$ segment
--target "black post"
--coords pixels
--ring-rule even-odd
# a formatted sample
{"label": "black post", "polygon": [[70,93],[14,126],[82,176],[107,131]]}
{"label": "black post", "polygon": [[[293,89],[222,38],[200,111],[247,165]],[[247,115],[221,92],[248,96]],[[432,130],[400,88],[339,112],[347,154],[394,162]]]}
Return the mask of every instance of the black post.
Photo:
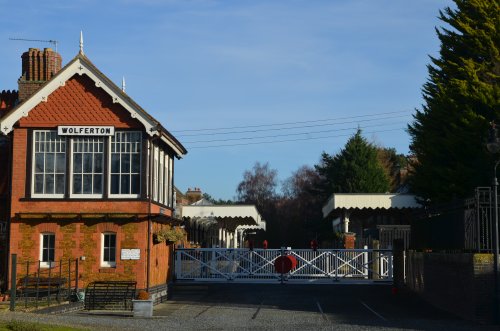
{"label": "black post", "polygon": [[11,254],[11,280],[10,307],[10,311],[14,311],[15,310],[16,296],[16,288],[17,268],[17,254]]}
{"label": "black post", "polygon": [[496,161],[494,169],[493,189],[494,197],[494,232],[493,236],[494,242],[494,301],[494,316],[496,324],[500,324],[500,308],[499,285],[499,278],[498,280],[499,272],[499,268],[498,264],[499,260],[499,253],[498,214],[498,182],[496,174],[496,170],[498,165],[500,161]]}
{"label": "black post", "polygon": [[393,281],[395,289],[401,289],[404,285],[404,267],[405,269],[404,260],[404,243],[403,239],[394,239],[393,242]]}

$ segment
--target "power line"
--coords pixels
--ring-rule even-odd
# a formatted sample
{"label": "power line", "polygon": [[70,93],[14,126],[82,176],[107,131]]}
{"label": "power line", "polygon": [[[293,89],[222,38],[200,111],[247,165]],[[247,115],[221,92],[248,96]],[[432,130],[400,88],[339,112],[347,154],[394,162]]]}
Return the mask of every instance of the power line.
{"label": "power line", "polygon": [[176,130],[172,130],[172,133],[191,132],[211,131],[220,130],[245,129],[252,128],[265,127],[278,126],[289,125],[310,123],[340,120],[359,118],[373,117],[383,115],[402,113],[407,113],[411,112],[407,110],[405,111],[398,111],[368,114],[353,116],[334,118],[321,119],[315,120],[303,121],[287,122],[268,124],[249,125],[241,126],[226,127],[212,128],[194,129]]}
{"label": "power line", "polygon": [[[208,143],[213,142],[245,140],[257,139],[282,137],[289,136],[308,135],[321,133],[332,132],[333,128],[329,130],[325,130],[306,132],[293,133],[274,135],[258,136],[248,137],[228,138],[222,139],[202,140],[192,141],[188,141],[182,142],[186,144],[195,143]],[[397,124],[401,123],[396,123],[384,123],[369,125],[364,126],[363,128],[372,127],[377,127],[390,125]],[[354,130],[358,127],[351,127],[347,128],[334,129],[335,131],[339,131]]]}
{"label": "power line", "polygon": [[[370,122],[391,119],[397,118],[401,118],[408,117],[405,115],[399,115],[397,116],[389,116],[376,118],[348,121],[332,123],[327,123],[310,125],[294,126],[290,127],[274,128],[264,129],[248,130],[240,131],[218,132],[203,133],[193,134],[181,134],[177,137],[197,137],[204,136],[225,135],[234,134],[251,133],[273,131],[282,131],[287,130],[308,128],[321,127],[355,123]],[[309,122],[316,122],[320,121],[324,122],[324,120],[316,120],[314,121],[306,121]],[[265,126],[270,126],[269,124]]]}
{"label": "power line", "polygon": [[[189,147],[190,149],[211,148],[229,147],[236,146],[256,145],[263,144],[270,144],[288,142],[312,140],[331,138],[336,138],[348,136],[351,134],[343,134],[341,135],[326,136],[318,137],[311,137],[294,139],[278,140],[259,142],[238,143],[232,144],[215,145],[199,146],[193,146]],[[364,133],[370,134],[375,133],[395,131],[402,130],[406,128],[395,128],[393,129],[381,130],[366,132]]]}

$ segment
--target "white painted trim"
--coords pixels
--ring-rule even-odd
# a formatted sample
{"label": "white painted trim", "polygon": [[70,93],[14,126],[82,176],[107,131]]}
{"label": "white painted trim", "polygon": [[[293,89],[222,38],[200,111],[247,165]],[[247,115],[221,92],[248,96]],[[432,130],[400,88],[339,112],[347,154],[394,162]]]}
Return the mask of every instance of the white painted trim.
{"label": "white painted trim", "polygon": [[144,126],[147,133],[151,136],[159,133],[154,129],[157,123],[148,118],[144,115],[142,110],[138,109],[126,99],[122,97],[121,91],[114,86],[105,83],[106,79],[86,62],[77,56],[74,61],[66,67],[50,80],[39,90],[25,101],[13,112],[9,114],[0,121],[0,131],[5,135],[12,131],[14,124],[23,117],[27,117],[30,111],[42,102],[46,102],[51,94],[60,87],[65,85],[68,80],[76,74],[81,75],[85,74],[95,82],[96,87],[100,87],[110,95],[114,103],[118,103],[124,107],[129,112],[132,117],[140,121]]}
{"label": "white painted trim", "polygon": [[[117,248],[118,238],[117,233],[115,232],[106,231],[101,233],[101,243],[100,266],[106,268],[112,268],[116,267],[116,262],[117,258],[118,246]],[[107,234],[111,234],[115,235],[115,262],[112,262],[104,261],[104,236]]]}
{"label": "white painted trim", "polygon": [[[54,245],[55,243],[55,233],[51,232],[41,232],[39,236],[39,258],[40,264],[39,264],[41,268],[50,268],[54,266],[55,265],[55,261],[45,262],[47,261],[42,261],[43,259],[43,239],[44,235],[53,235],[54,237]],[[54,260],[55,258],[55,245],[54,247]]]}
{"label": "white painted trim", "polygon": [[175,144],[174,144],[168,139],[164,136],[162,136],[161,139],[164,142],[170,147],[172,148],[175,153],[176,153],[179,158],[183,158],[181,157],[185,155],[184,154],[181,150],[177,148]]}

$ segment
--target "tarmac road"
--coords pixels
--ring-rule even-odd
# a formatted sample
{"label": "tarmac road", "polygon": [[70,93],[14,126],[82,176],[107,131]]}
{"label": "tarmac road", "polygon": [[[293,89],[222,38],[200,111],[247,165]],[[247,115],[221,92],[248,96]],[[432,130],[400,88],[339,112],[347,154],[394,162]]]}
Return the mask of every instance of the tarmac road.
{"label": "tarmac road", "polygon": [[81,326],[94,330],[238,330],[414,330],[500,330],[498,326],[484,326],[461,320],[460,318],[434,308],[413,294],[402,292],[394,295],[388,285],[340,285],[252,284],[225,283],[221,284],[197,284],[175,285],[170,301],[155,306],[153,318],[133,318],[122,312],[89,312],[81,311],[57,315],[50,315],[0,312],[0,319],[16,319]]}

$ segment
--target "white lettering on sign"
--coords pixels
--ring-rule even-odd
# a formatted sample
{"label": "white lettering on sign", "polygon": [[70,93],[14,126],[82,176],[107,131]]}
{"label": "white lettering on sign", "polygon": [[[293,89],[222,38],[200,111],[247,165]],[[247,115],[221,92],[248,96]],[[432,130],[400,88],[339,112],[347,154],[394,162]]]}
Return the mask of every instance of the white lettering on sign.
{"label": "white lettering on sign", "polygon": [[109,136],[114,135],[114,126],[58,126],[58,135],[67,136]]}
{"label": "white lettering on sign", "polygon": [[140,249],[121,249],[121,260],[139,260],[140,258]]}

